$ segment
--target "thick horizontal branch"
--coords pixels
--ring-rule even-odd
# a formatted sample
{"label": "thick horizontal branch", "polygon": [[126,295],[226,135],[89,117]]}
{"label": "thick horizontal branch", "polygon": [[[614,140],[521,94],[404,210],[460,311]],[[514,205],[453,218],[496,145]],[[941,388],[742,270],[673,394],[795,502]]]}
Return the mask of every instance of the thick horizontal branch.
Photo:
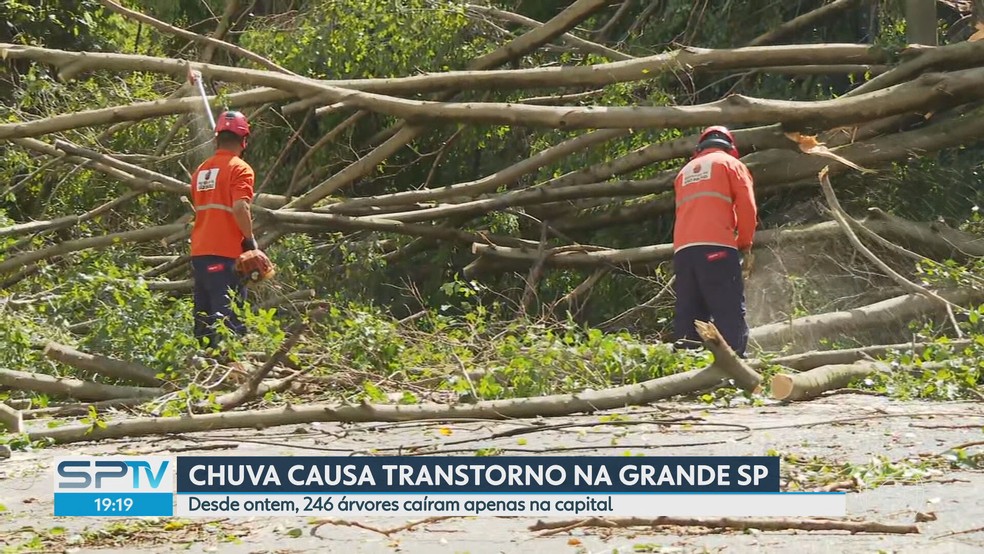
{"label": "thick horizontal branch", "polygon": [[95,374],[99,374],[144,385],[155,386],[160,386],[164,383],[158,379],[154,370],[139,363],[126,361],[80,351],[67,345],[54,342],[50,342],[45,345],[43,352],[47,358],[60,362],[69,366]]}
{"label": "thick horizontal branch", "polygon": [[[901,329],[914,318],[941,314],[945,310],[939,303],[920,294],[909,294],[846,311],[834,312],[798,318],[791,321],[761,326],[751,329],[749,343],[763,350],[772,350],[785,348],[790,351],[802,351],[815,347],[824,339],[832,340],[842,338],[856,332],[875,329]],[[939,291],[938,294],[953,304],[965,305],[984,301],[984,290],[962,289],[955,291]]]}
{"label": "thick horizontal branch", "polygon": [[267,220],[291,226],[298,226],[306,230],[335,231],[346,231],[365,230],[391,233],[467,243],[475,242],[522,246],[536,244],[536,242],[510,237],[492,235],[482,232],[470,232],[448,227],[439,227],[431,225],[406,223],[390,219],[365,217],[357,218],[335,214],[326,214],[257,208],[255,212],[259,221]]}
{"label": "thick horizontal branch", "polygon": [[[888,355],[893,352],[908,353],[914,356],[920,356],[925,350],[934,348],[949,349],[961,349],[971,345],[971,340],[954,340],[943,343],[902,343],[887,345],[876,345],[849,349],[827,350],[817,350],[771,359],[766,363],[778,365],[800,371],[804,371],[827,365],[835,365],[852,364],[861,361]],[[758,369],[766,362],[759,362],[752,365]]]}
{"label": "thick horizontal branch", "polygon": [[[977,237],[945,226],[938,222],[926,223],[913,222],[885,214],[875,210],[870,217],[863,222],[865,226],[886,238],[909,245],[912,249],[943,260],[949,257],[964,259],[968,256],[984,255],[984,245]],[[575,251],[568,247],[559,247],[567,251],[548,255],[547,266],[562,268],[594,268],[611,265],[618,266],[649,265],[669,261],[673,254],[673,244],[660,244],[626,249],[607,249],[596,246],[586,247],[594,251]],[[756,233],[754,248],[759,249],[783,243],[834,240],[843,240],[843,234],[837,222],[831,221],[811,225],[761,230]],[[476,243],[472,249],[475,254],[533,265],[541,255],[534,244],[524,248],[512,248]]]}
{"label": "thick horizontal branch", "polygon": [[92,248],[101,248],[121,244],[145,242],[161,239],[186,228],[185,224],[170,224],[165,225],[92,237],[65,241],[46,248],[28,252],[8,258],[0,262],[0,274],[9,273],[46,259]]}
{"label": "thick horizontal branch", "polygon": [[468,197],[492,191],[500,186],[511,184],[521,177],[576,152],[629,134],[628,130],[615,129],[592,131],[564,141],[541,151],[519,162],[480,179],[432,189],[406,191],[370,197],[352,199],[329,205],[324,208],[331,213],[351,214],[352,211],[359,212],[358,208],[391,206],[459,197]]}
{"label": "thick horizontal branch", "polygon": [[159,388],[110,385],[62,377],[54,377],[49,375],[12,370],[0,369],[0,385],[20,390],[31,391],[58,396],[62,396],[84,401],[117,399],[122,398],[152,398],[163,394]]}
{"label": "thick horizontal branch", "polygon": [[[189,68],[200,71],[204,76],[224,81],[290,90],[291,83],[310,88],[319,86],[376,93],[400,95],[453,90],[513,89],[564,87],[601,86],[615,83],[650,80],[661,74],[710,70],[744,70],[768,67],[805,65],[880,64],[889,62],[887,52],[871,46],[856,44],[823,44],[753,47],[724,50],[686,48],[651,56],[603,64],[509,70],[453,71],[388,79],[318,80],[292,77],[280,73],[148,56],[108,53],[84,53],[0,43],[0,55],[10,59],[29,59],[62,67],[72,64],[92,70],[131,71],[151,71],[185,77]],[[318,95],[324,105],[341,101],[336,94]],[[912,52],[923,56],[924,49]]]}
{"label": "thick horizontal branch", "polygon": [[[79,128],[96,126],[128,121],[137,121],[145,119],[187,113],[198,113],[202,108],[202,101],[200,97],[173,98],[129,104],[129,105],[104,108],[62,114],[26,122],[0,124],[0,139],[32,137]],[[279,101],[289,97],[287,93],[271,89],[261,89],[231,94],[224,98],[224,104],[231,108]],[[208,98],[210,105],[219,98],[213,96]]]}

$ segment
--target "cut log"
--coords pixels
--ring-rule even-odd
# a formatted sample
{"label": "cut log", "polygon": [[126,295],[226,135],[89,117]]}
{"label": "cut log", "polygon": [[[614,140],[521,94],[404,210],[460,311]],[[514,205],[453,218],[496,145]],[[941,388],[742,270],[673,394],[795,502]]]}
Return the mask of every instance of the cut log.
{"label": "cut log", "polygon": [[[908,294],[854,309],[798,318],[788,322],[768,324],[751,329],[749,343],[762,350],[784,349],[790,354],[815,348],[824,339],[836,340],[860,331],[878,329],[904,329],[907,323],[917,317],[942,314],[944,310],[938,302],[917,294]],[[972,289],[938,291],[939,295],[957,305],[984,302],[984,291]]]}
{"label": "cut log", "polygon": [[156,371],[139,363],[120,360],[100,355],[90,354],[56,342],[48,342],[45,346],[43,352],[48,358],[82,370],[140,384],[159,387],[164,384],[156,375]]}
{"label": "cut log", "polygon": [[0,369],[0,385],[20,390],[32,391],[57,396],[62,396],[84,401],[94,401],[127,398],[153,398],[163,394],[161,389],[148,387],[126,386],[102,384],[75,379],[14,370]]}
{"label": "cut log", "polygon": [[[151,418],[139,418],[110,422],[103,428],[91,428],[83,424],[37,431],[30,434],[31,440],[51,439],[60,443],[172,433],[193,432],[233,428],[263,427],[331,421],[351,422],[468,419],[505,419],[560,416],[649,404],[656,401],[714,387],[732,378],[741,387],[754,385],[757,389],[760,379],[751,378],[755,371],[738,369],[736,375],[728,372],[737,370],[733,360],[729,360],[724,356],[705,368],[662,377],[641,383],[594,391],[529,398],[486,401],[461,405],[426,403],[411,405],[342,404],[338,405],[315,404],[253,411]],[[707,343],[708,349],[722,351],[717,343]],[[707,330],[708,336],[713,336],[716,331]]]}
{"label": "cut log", "polygon": [[844,388],[854,380],[865,377],[875,372],[887,370],[887,365],[874,362],[860,362],[852,364],[839,364],[822,366],[801,373],[791,374],[779,373],[772,377],[771,388],[773,399],[787,401],[798,401],[814,399],[829,391]]}
{"label": "cut log", "polygon": [[756,371],[752,369],[737,356],[714,325],[706,322],[696,321],[695,325],[704,345],[714,356],[714,364],[730,375],[740,389],[754,394],[760,390],[761,377]]}

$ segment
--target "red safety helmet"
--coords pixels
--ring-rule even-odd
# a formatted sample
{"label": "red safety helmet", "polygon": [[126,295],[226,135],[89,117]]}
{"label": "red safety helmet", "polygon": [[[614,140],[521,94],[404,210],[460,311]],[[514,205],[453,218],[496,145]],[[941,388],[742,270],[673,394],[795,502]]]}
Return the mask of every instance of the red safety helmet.
{"label": "red safety helmet", "polygon": [[695,153],[697,153],[708,148],[719,148],[736,158],[740,158],[733,135],[727,127],[718,125],[707,127],[701,134],[699,138]]}
{"label": "red safety helmet", "polygon": [[236,111],[224,111],[219,117],[216,123],[215,131],[216,135],[223,131],[229,131],[244,139],[250,135],[250,130],[248,121],[243,113]]}

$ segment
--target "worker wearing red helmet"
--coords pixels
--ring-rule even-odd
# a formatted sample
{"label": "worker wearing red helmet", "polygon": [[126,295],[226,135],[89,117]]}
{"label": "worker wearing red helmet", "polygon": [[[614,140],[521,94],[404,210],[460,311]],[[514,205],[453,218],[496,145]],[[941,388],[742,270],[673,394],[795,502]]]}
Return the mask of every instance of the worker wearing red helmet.
{"label": "worker wearing red helmet", "polygon": [[674,329],[678,347],[701,344],[693,321],[713,321],[729,345],[739,356],[744,357],[748,339],[748,329],[745,317],[745,303],[742,264],[750,260],[750,251],[757,222],[757,211],[753,188],[753,179],[748,169],[740,160],[734,136],[725,126],[711,126],[701,133],[693,157],[681,170],[675,178],[676,213],[674,231],[674,264],[676,303]]}
{"label": "worker wearing red helmet", "polygon": [[249,123],[242,113],[235,111],[225,111],[219,116],[215,128],[215,153],[202,163],[191,176],[191,197],[195,212],[195,221],[191,236],[191,257],[194,276],[194,334],[204,349],[215,351],[219,348],[216,324],[220,319],[236,334],[243,335],[246,328],[233,311],[233,304],[244,297],[245,289],[241,278],[235,271],[235,260],[245,251],[258,249],[253,233],[250,206],[254,193],[255,173],[251,166],[241,158],[250,135]]}

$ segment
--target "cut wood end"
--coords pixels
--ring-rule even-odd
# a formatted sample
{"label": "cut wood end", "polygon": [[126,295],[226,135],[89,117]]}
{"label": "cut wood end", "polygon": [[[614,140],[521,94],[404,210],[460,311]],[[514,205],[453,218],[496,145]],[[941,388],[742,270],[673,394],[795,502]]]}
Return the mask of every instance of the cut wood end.
{"label": "cut wood end", "polygon": [[711,323],[697,320],[694,322],[698,333],[703,341],[718,344],[724,343],[723,338],[718,329]]}
{"label": "cut wood end", "polygon": [[772,397],[777,400],[784,400],[791,395],[793,388],[793,381],[790,375],[783,374],[777,374],[772,378],[771,385]]}

